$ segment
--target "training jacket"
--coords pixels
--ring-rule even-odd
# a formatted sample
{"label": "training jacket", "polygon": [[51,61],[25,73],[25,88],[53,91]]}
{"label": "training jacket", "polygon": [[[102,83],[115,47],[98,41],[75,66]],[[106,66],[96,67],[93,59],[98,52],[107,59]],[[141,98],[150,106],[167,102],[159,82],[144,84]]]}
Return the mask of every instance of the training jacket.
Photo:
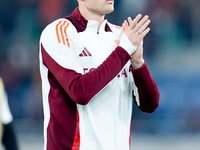
{"label": "training jacket", "polygon": [[73,13],[65,18],[58,19],[47,26],[43,31],[41,35],[40,46],[40,69],[42,81],[44,116],[44,137],[45,141],[44,150],[129,150],[130,146],[130,131],[132,108],[132,104],[134,100],[142,111],[148,112],[152,112],[158,107],[159,93],[158,88],[148,69],[146,62],[141,68],[135,69],[131,69],[130,55],[137,49],[128,39],[125,34],[121,37],[119,46],[118,44],[119,36],[121,31],[121,27],[109,23],[106,18],[98,30],[98,22],[84,19],[77,7]]}

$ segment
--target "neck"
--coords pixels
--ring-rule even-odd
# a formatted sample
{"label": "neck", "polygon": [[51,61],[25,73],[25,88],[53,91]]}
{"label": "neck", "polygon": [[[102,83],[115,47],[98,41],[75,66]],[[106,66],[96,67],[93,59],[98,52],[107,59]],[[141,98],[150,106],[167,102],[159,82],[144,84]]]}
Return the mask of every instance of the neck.
{"label": "neck", "polygon": [[87,20],[92,20],[97,21],[99,25],[98,28],[99,29],[101,25],[105,18],[105,15],[98,14],[90,11],[86,9],[83,7],[79,6],[79,10],[82,16]]}

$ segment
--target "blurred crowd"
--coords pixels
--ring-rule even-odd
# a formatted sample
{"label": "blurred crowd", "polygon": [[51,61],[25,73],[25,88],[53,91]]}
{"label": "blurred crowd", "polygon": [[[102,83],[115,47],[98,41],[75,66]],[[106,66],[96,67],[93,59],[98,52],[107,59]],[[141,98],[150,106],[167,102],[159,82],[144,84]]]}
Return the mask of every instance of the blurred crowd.
{"label": "blurred crowd", "polygon": [[[146,37],[144,42],[145,52],[145,57],[148,62],[151,69],[160,88],[161,96],[161,105],[159,110],[154,114],[152,118],[162,119],[165,121],[158,121],[163,127],[170,120],[172,124],[168,124],[169,128],[175,127],[177,120],[181,118],[186,119],[186,123],[190,118],[196,120],[193,125],[189,124],[190,128],[200,129],[200,122],[197,117],[200,115],[200,97],[198,93],[200,92],[200,80],[199,76],[200,72],[199,67],[200,61],[187,59],[187,56],[182,54],[187,54],[191,57],[199,55],[198,51],[200,44],[200,30],[199,26],[200,22],[200,0],[115,0],[115,12],[106,17],[113,23],[119,25],[129,16],[133,18],[139,13],[149,15],[152,22],[150,26],[151,30],[150,34]],[[77,5],[76,0],[0,0],[0,74],[3,78],[8,95],[10,108],[15,119],[21,119],[26,118],[39,119],[43,118],[41,88],[41,84],[39,70],[39,43],[40,35],[45,26],[57,18],[64,17],[71,13]],[[165,66],[174,68],[172,71],[179,73],[178,69],[187,66],[193,66],[195,75],[185,71],[184,74],[188,74],[186,78],[179,77],[180,74],[172,75],[166,74]],[[172,58],[179,60],[180,66],[176,68],[179,64],[176,64],[177,61],[163,61]],[[139,111],[134,111],[136,116],[148,118],[149,116],[140,115]],[[185,110],[192,111],[191,114]],[[168,62],[169,66],[164,63]],[[195,61],[193,63],[188,61]],[[190,69],[185,69],[190,71]]]}

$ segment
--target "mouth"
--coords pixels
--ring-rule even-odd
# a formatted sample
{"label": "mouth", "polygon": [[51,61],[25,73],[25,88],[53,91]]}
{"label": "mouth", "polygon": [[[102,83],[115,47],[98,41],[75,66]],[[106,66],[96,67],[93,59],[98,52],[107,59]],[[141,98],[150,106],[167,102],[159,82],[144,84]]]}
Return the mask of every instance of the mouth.
{"label": "mouth", "polygon": [[113,1],[115,0],[106,0],[106,2],[111,3],[115,2]]}

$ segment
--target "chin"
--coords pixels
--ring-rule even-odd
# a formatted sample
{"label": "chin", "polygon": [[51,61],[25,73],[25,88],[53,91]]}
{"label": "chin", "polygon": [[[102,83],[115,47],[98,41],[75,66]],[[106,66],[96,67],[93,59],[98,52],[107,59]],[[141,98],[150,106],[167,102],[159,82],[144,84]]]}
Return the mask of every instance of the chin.
{"label": "chin", "polygon": [[105,14],[108,14],[113,12],[114,11],[114,7],[111,7],[107,9]]}

